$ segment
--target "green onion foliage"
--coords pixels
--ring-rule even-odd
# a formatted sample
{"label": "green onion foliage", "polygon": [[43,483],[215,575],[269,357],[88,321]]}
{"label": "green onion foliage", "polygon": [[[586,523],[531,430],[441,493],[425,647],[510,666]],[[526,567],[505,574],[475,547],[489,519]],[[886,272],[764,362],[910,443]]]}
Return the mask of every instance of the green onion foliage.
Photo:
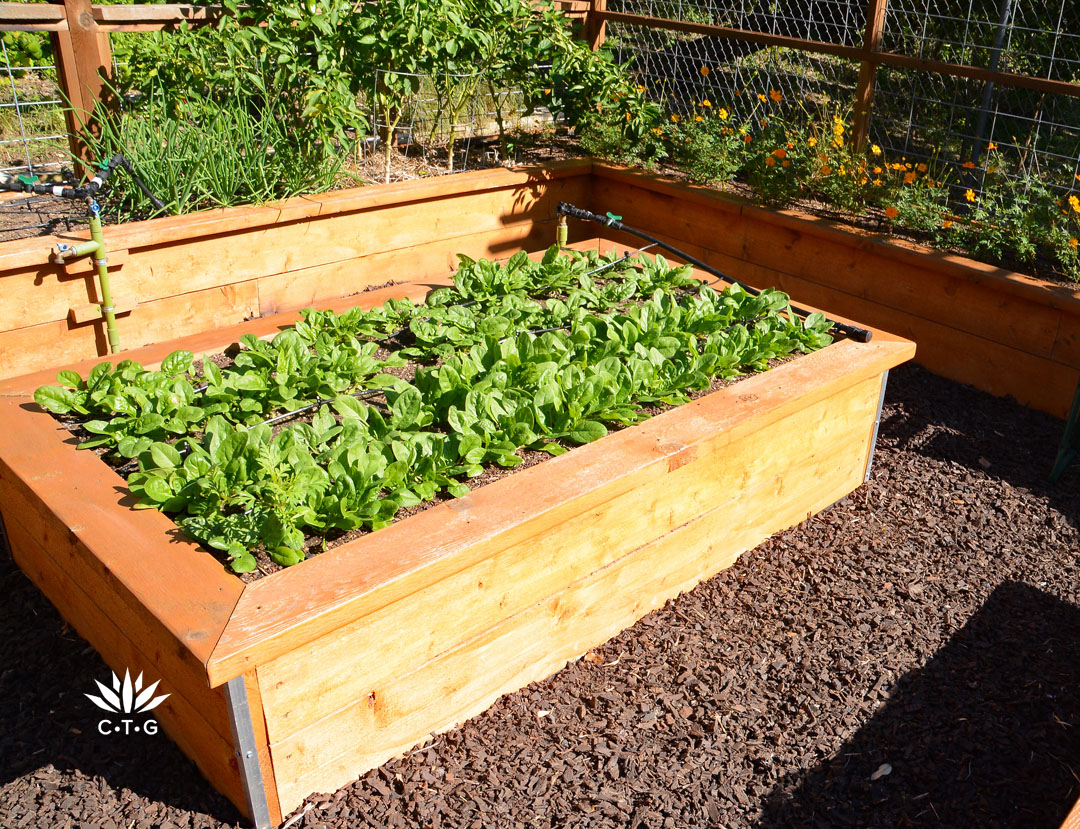
{"label": "green onion foliage", "polygon": [[553,247],[537,262],[520,252],[504,264],[463,257],[452,287],[435,290],[422,305],[396,299],[371,310],[356,308],[344,313],[306,309],[297,324],[266,341],[245,334],[226,368],[182,350],[169,355],[155,371],[128,360],[95,366],[85,378],[69,369],[35,392],[35,401],[48,412],[78,421],[90,437],[80,446],[101,449],[109,462],[133,470],[127,482],[140,507],[162,509],[190,536],[227,554],[234,571],[255,569],[254,551],[263,550],[282,566],[303,560],[310,538],[327,539],[352,530],[385,528],[400,510],[446,494],[459,497],[487,466],[511,468],[522,463],[521,449],[558,454],[650,417],[645,407],[680,404],[714,380],[766,369],[769,360],[830,344],[829,322],[819,313],[802,320],[791,312],[786,294],[770,289],[754,297],[733,286],[717,291],[694,280],[687,266],[672,267],[661,257],[561,253]]}

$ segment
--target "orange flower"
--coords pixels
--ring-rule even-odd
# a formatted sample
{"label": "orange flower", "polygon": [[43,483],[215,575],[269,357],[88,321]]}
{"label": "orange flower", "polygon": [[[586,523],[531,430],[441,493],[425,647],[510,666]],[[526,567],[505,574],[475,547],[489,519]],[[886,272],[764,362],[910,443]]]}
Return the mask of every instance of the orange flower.
{"label": "orange flower", "polygon": [[961,166],[965,169],[974,169],[976,164],[970,160],[966,160]]}
{"label": "orange flower", "polygon": [[762,93],[758,93],[757,96],[758,100],[763,103],[767,102],[767,100],[766,96]]}
{"label": "orange flower", "polygon": [[701,106],[704,107],[710,107],[712,106],[711,102],[707,99],[706,99],[702,101]]}
{"label": "orange flower", "polygon": [[816,146],[817,142],[817,138],[815,137],[810,137],[808,140],[808,144],[811,148],[812,147]]}
{"label": "orange flower", "polygon": [[772,155],[766,156],[765,162],[766,166],[773,167],[776,163],[776,159]]}
{"label": "orange flower", "polygon": [[911,184],[915,182],[916,178],[916,173],[912,171],[913,172],[908,172],[904,175],[903,180],[904,184]]}
{"label": "orange flower", "polygon": [[1069,205],[1073,210],[1075,212],[1080,213],[1080,199],[1075,195],[1070,195],[1068,198]]}
{"label": "orange flower", "polygon": [[889,205],[885,210],[885,214],[888,219],[891,220],[895,219],[899,214],[898,210],[895,206]]}
{"label": "orange flower", "polygon": [[702,116],[696,114],[695,118],[695,122],[701,122],[704,120]]}
{"label": "orange flower", "polygon": [[663,134],[663,130],[658,127],[656,127],[652,130],[655,135],[660,136]]}
{"label": "orange flower", "polygon": [[770,90],[769,97],[775,102],[779,102],[784,98],[780,90]]}
{"label": "orange flower", "polygon": [[820,170],[821,174],[827,176],[831,174],[831,168],[827,165],[823,165]]}
{"label": "orange flower", "polygon": [[968,189],[965,193],[965,197],[969,203],[974,203],[976,199],[974,191],[972,189]]}
{"label": "orange flower", "polygon": [[871,147],[872,154],[876,156],[882,153],[880,146],[874,143]]}
{"label": "orange flower", "polygon": [[772,155],[780,159],[784,159],[787,155],[787,150],[784,148],[779,148],[773,151]]}
{"label": "orange flower", "polygon": [[781,163],[782,167],[789,167],[791,163],[789,159],[783,159]]}
{"label": "orange flower", "polygon": [[673,113],[670,117],[670,121],[677,123],[681,120],[680,115],[676,113]]}
{"label": "orange flower", "polygon": [[701,66],[699,71],[702,76],[708,76],[710,73],[710,68],[706,65]]}
{"label": "orange flower", "polygon": [[1075,236],[1069,240],[1068,244],[1071,248],[1075,250],[1077,249],[1080,242]]}
{"label": "orange flower", "polygon": [[944,229],[948,229],[952,227],[954,223],[950,220],[945,220],[942,224],[942,228]]}
{"label": "orange flower", "polygon": [[925,163],[921,163],[917,165],[918,172],[923,173],[927,172],[928,167]]}
{"label": "orange flower", "polygon": [[879,178],[877,178],[873,180],[873,184],[876,186],[882,186],[883,181]]}
{"label": "orange flower", "polygon": [[998,145],[994,142],[990,142],[987,147],[988,151],[992,151],[997,149]]}
{"label": "orange flower", "polygon": [[744,142],[748,144],[752,142],[752,136],[748,135],[744,135]]}
{"label": "orange flower", "polygon": [[787,142],[786,147],[788,149],[793,149],[795,144],[791,142]]}

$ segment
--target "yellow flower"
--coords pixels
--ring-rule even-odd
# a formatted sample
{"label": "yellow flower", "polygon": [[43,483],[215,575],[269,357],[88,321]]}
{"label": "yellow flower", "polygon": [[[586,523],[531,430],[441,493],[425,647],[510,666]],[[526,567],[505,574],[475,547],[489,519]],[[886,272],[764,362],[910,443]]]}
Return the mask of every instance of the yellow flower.
{"label": "yellow flower", "polygon": [[640,93],[640,92],[644,92],[647,88],[643,85],[639,85],[636,87],[636,91]]}
{"label": "yellow flower", "polygon": [[699,71],[702,76],[707,76],[710,74],[710,70],[708,66],[701,66]]}
{"label": "yellow flower", "polygon": [[879,178],[877,178],[873,180],[873,184],[876,186],[882,186],[883,181]]}
{"label": "yellow flower", "polygon": [[987,150],[990,151],[996,150],[998,147],[997,143],[991,142],[988,145]]}
{"label": "yellow flower", "polygon": [[1080,241],[1074,237],[1069,239],[1069,245],[1072,249],[1076,250]]}
{"label": "yellow flower", "polygon": [[681,120],[681,119],[679,115],[680,114],[674,113],[670,116],[670,121],[677,123]]}
{"label": "yellow flower", "polygon": [[975,164],[970,160],[966,160],[961,166],[965,169],[975,169]]}
{"label": "yellow flower", "polygon": [[706,99],[702,101],[701,106],[704,107],[710,107],[712,106],[711,102],[707,99]]}
{"label": "yellow flower", "polygon": [[770,90],[769,97],[775,102],[780,102],[783,97],[782,92],[778,90]]}
{"label": "yellow flower", "polygon": [[544,94],[546,95],[550,95],[551,93],[551,89],[549,88],[544,90]]}
{"label": "yellow flower", "polygon": [[767,100],[766,96],[762,93],[757,93],[757,97],[760,102],[765,103]]}
{"label": "yellow flower", "polygon": [[872,154],[876,156],[881,154],[882,151],[879,145],[873,144],[871,147]]}
{"label": "yellow flower", "polygon": [[1068,198],[1069,205],[1070,205],[1074,212],[1080,213],[1080,199],[1075,195],[1070,195]]}
{"label": "yellow flower", "polygon": [[904,175],[903,180],[904,184],[911,184],[915,182],[916,178],[916,173],[912,171],[913,172],[908,172]]}
{"label": "yellow flower", "polygon": [[699,115],[695,115],[695,122],[701,122],[703,121],[703,117]]}
{"label": "yellow flower", "polygon": [[885,214],[888,219],[891,220],[895,219],[899,213],[898,209],[894,206],[890,205],[885,210]]}
{"label": "yellow flower", "polygon": [[844,144],[842,136],[838,135],[834,135],[833,143],[836,147],[840,147]]}
{"label": "yellow flower", "polygon": [[652,130],[655,135],[659,136],[663,134],[663,130],[658,127],[656,127]]}
{"label": "yellow flower", "polygon": [[722,120],[727,120],[729,116],[729,112],[724,108],[720,108],[717,112],[717,116]]}
{"label": "yellow flower", "polygon": [[945,220],[942,224],[942,228],[944,229],[948,229],[952,227],[954,223],[950,220]]}
{"label": "yellow flower", "polygon": [[629,112],[625,114],[625,119],[628,123],[631,119],[631,115]]}
{"label": "yellow flower", "polygon": [[776,162],[776,158],[770,155],[765,158],[765,164],[770,167],[774,166]]}
{"label": "yellow flower", "polygon": [[808,144],[811,148],[812,147],[816,146],[817,142],[817,138],[815,137],[810,137],[808,140]]}
{"label": "yellow flower", "polygon": [[974,203],[976,199],[974,191],[972,189],[968,189],[965,193],[965,197],[969,203]]}
{"label": "yellow flower", "polygon": [[839,175],[842,176],[846,175],[847,171],[845,167],[844,166],[840,166],[838,172]]}

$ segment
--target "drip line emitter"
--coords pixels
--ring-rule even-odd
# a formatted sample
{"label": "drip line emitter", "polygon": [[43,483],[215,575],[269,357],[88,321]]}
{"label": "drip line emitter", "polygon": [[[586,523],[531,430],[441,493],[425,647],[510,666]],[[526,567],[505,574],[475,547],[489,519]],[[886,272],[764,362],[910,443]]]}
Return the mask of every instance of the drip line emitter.
{"label": "drip line emitter", "polygon": [[107,265],[107,251],[104,239],[97,195],[115,169],[123,169],[157,211],[165,211],[165,204],[152,193],[135,173],[131,163],[122,155],[118,154],[99,165],[96,175],[83,186],[41,183],[39,177],[30,175],[0,176],[0,190],[84,201],[90,213],[89,224],[91,240],[73,245],[58,243],[53,250],[53,261],[60,264],[85,256],[92,256],[99,283],[101,314],[105,321],[110,353],[120,352],[119,336]]}
{"label": "drip line emitter", "polygon": [[[737,286],[745,292],[753,296],[759,295],[761,290],[740,282],[694,257],[663,241],[640,230],[627,226],[621,221],[621,217],[611,213],[600,215],[565,202],[558,202],[557,211],[559,218],[557,237],[560,248],[567,244],[568,232],[566,217],[572,217],[601,224],[607,227],[632,235],[666,251],[721,281]],[[872,338],[872,331],[825,317],[834,330],[860,343],[868,343]],[[788,306],[792,313],[804,318],[815,312],[792,304]]]}

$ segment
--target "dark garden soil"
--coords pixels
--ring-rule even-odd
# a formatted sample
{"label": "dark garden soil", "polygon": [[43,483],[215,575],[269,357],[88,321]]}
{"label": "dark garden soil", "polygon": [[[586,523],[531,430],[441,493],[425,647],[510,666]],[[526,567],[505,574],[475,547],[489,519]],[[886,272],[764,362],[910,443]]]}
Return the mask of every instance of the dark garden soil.
{"label": "dark garden soil", "polygon": [[[1056,487],[1046,483],[1062,422],[927,374],[914,366],[893,371],[872,481],[835,507],[749,552],[735,566],[661,609],[548,680],[504,697],[486,713],[332,795],[312,797],[295,816],[294,827],[845,827],[1057,827],[1080,792],[1080,532],[1080,466],[1073,466]],[[110,672],[7,560],[0,564],[0,700],[0,824],[4,827],[215,827],[238,825],[237,812],[215,793],[163,735],[99,736],[96,711],[83,695]]]}

